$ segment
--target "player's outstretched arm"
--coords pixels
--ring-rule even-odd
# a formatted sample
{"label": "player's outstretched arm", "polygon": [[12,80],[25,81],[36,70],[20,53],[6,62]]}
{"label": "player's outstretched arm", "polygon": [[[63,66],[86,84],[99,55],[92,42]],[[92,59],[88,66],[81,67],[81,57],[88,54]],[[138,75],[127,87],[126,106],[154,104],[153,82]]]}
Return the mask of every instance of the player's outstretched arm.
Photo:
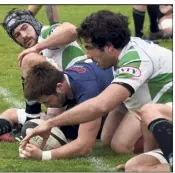
{"label": "player's outstretched arm", "polygon": [[120,85],[116,84],[112,84],[109,86],[100,94],[98,96],[88,100],[69,110],[60,115],[45,122],[45,125],[40,125],[32,130],[31,129],[31,134],[26,136],[21,143],[24,147],[29,140],[29,139],[34,136],[39,135],[43,137],[44,133],[51,129],[52,127],[59,126],[70,125],[75,124],[79,124],[91,121],[101,117],[112,110],[116,107],[116,105],[123,103],[124,100],[130,96],[130,92],[124,87]]}
{"label": "player's outstretched arm", "polygon": [[[78,132],[78,138],[60,147],[46,152],[44,150],[42,153],[42,150],[35,146],[31,144],[27,144],[25,148],[22,149],[21,146],[19,149],[20,157],[25,158],[25,159],[32,158],[37,160],[63,159],[70,157],[77,156],[84,156],[90,153],[92,150],[94,146],[99,129],[100,129],[101,119],[98,119],[91,122],[85,123],[80,125]],[[43,157],[43,152],[47,153],[46,154],[46,157]]]}
{"label": "player's outstretched arm", "polygon": [[79,126],[78,135],[77,139],[76,139],[57,149],[52,150],[52,159],[62,159],[75,156],[84,156],[88,154],[92,151],[95,144],[96,139],[98,132],[100,128],[101,120],[101,118],[87,123],[84,123]]}

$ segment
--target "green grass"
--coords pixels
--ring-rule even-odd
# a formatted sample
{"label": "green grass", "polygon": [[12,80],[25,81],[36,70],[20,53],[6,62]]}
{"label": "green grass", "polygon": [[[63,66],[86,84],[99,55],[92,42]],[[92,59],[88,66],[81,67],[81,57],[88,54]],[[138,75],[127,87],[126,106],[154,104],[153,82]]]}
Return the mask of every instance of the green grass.
{"label": "green grass", "polygon": [[[126,156],[120,155],[116,155],[110,148],[106,148],[102,146],[98,141],[92,153],[92,154],[87,157],[73,158],[63,160],[43,161],[25,160],[21,160],[18,156],[18,143],[0,143],[0,171],[3,172],[57,172],[74,172],[78,171],[82,172],[101,171],[114,171],[114,167],[118,164],[127,162],[126,161],[133,156],[131,155]],[[8,98],[12,97],[18,100],[23,101],[22,89],[20,77],[20,71],[17,65],[17,55],[21,52],[22,48],[17,45],[9,38],[1,26],[0,28],[0,89],[4,88],[10,91],[12,93],[7,96],[0,94],[0,112],[4,111],[8,108],[13,106],[13,104],[7,102]],[[128,16],[130,20],[130,28],[133,34],[134,32],[132,16],[132,7],[129,5],[64,5],[59,5],[60,22],[68,21],[78,26],[85,17],[91,13],[101,9],[109,9],[116,12],[120,12]],[[26,9],[28,5],[0,5],[0,23],[1,23],[5,15],[10,9],[15,7],[22,9]],[[48,21],[43,7],[36,17],[44,24],[48,24]],[[146,15],[144,27],[144,32],[148,37],[149,31],[149,23],[148,16]],[[160,44],[172,50],[172,41],[162,41]]]}
{"label": "green grass", "polygon": [[105,147],[99,142],[97,142],[95,147],[93,151],[89,156],[85,157],[79,157],[71,158],[63,160],[40,161],[32,160],[23,160],[19,158],[18,153],[18,143],[7,143],[3,142],[1,143],[0,144],[0,172],[54,172],[84,172],[109,171],[113,172],[116,165],[121,163],[125,163],[131,156],[132,155],[126,155],[124,156],[115,154],[109,147]]}

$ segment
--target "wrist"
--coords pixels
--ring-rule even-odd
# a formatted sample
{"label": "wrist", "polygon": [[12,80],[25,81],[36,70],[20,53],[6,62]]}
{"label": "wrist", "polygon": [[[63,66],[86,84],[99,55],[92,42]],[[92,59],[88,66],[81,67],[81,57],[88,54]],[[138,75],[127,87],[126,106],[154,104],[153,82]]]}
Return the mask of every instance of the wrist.
{"label": "wrist", "polygon": [[51,120],[53,119],[49,119],[48,121],[47,119],[47,125],[49,129],[53,128],[55,126],[53,124],[55,123]]}
{"label": "wrist", "polygon": [[42,151],[42,160],[51,160],[52,159],[52,155],[51,150],[47,151]]}
{"label": "wrist", "polygon": [[42,45],[43,44],[37,43],[35,46],[35,48],[36,52],[40,52],[44,49]]}

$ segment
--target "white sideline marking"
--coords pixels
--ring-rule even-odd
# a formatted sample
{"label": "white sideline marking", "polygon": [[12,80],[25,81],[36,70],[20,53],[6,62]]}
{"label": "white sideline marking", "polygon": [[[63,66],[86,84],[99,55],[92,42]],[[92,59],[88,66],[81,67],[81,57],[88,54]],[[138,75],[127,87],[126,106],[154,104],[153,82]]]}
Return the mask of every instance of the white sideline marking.
{"label": "white sideline marking", "polygon": [[117,170],[115,168],[111,168],[109,165],[104,163],[103,159],[95,157],[88,157],[88,161],[89,160],[92,167],[96,169],[96,171],[101,172],[106,172],[107,171],[108,172],[110,171],[113,172]]}
{"label": "white sideline marking", "polygon": [[8,90],[4,88],[0,87],[0,95],[4,96],[2,98],[6,103],[11,104],[9,105],[15,108],[24,108],[25,106],[24,102],[22,102],[14,98],[12,93]]}

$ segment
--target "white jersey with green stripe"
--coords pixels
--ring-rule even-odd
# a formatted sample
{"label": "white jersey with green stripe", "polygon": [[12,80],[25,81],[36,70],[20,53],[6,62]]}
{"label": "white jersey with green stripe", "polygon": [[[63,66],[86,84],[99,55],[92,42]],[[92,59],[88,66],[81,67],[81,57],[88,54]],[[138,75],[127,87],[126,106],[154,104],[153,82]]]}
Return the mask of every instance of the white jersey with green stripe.
{"label": "white jersey with green stripe", "polygon": [[[83,61],[88,58],[86,57],[88,56],[84,56],[84,52],[83,51],[79,45],[76,41],[75,41],[65,45],[64,46],[56,47],[48,49],[45,49],[41,51],[41,54],[46,57],[53,60],[60,66],[64,69],[69,67],[73,65],[76,62]],[[47,38],[54,30],[58,25],[59,24],[54,24],[56,25],[48,26],[43,26],[41,33],[39,37],[38,42],[41,42],[42,40]]]}
{"label": "white jersey with green stripe", "polygon": [[143,105],[147,103],[163,103],[172,102],[172,62],[172,51],[162,47],[150,41],[143,40],[139,38],[135,37],[131,37],[130,42],[124,47],[119,56],[119,61],[116,66],[115,77],[112,83],[124,83],[130,86],[134,89],[134,94],[130,97],[124,102],[128,109],[138,109]]}

